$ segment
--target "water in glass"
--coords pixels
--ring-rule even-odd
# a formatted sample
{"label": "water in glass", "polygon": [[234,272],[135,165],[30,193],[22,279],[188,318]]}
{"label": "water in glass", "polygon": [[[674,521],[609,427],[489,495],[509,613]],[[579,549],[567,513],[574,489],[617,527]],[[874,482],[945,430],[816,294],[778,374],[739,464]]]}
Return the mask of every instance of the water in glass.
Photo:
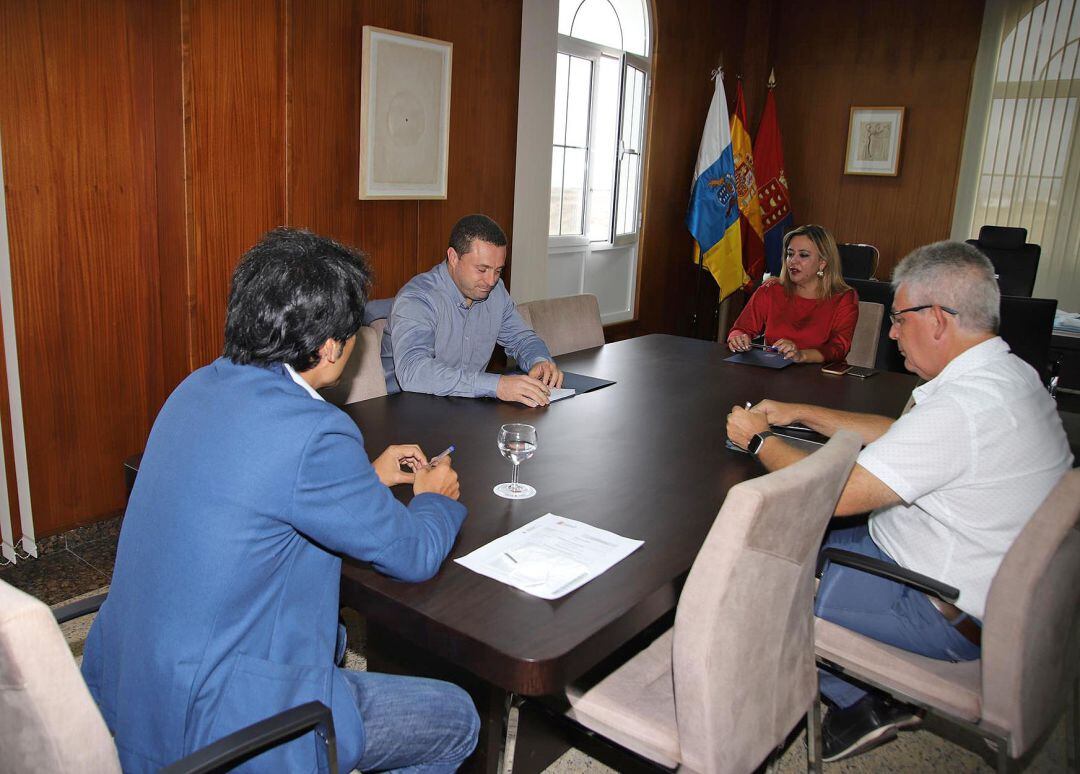
{"label": "water in glass", "polygon": [[494,490],[498,495],[512,499],[522,499],[533,496],[536,490],[532,487],[518,483],[518,467],[520,463],[532,457],[536,450],[538,441],[535,426],[515,423],[501,426],[498,433],[497,442],[500,453],[514,464],[511,482],[497,485]]}

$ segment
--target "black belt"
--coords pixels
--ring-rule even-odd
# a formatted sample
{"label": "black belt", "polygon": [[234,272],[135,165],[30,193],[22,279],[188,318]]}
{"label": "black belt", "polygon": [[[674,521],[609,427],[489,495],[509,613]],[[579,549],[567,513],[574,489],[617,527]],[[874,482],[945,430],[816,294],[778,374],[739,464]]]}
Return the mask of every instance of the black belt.
{"label": "black belt", "polygon": [[976,647],[981,647],[981,624],[955,606],[934,596],[926,595],[932,604],[961,635]]}

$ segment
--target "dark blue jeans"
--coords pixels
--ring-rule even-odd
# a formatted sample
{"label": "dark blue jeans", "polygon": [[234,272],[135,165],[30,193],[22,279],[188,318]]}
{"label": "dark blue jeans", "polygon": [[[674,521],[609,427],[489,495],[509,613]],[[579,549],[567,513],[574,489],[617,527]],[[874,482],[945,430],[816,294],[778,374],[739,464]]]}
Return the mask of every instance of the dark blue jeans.
{"label": "dark blue jeans", "polygon": [[432,679],[343,670],[353,689],[365,729],[365,750],[356,767],[362,771],[389,771],[407,774],[439,774],[454,772],[476,747],[480,720],[470,696],[456,685]]}
{"label": "dark blue jeans", "polygon": [[[829,564],[822,575],[815,603],[815,615],[882,642],[932,658],[953,661],[966,661],[980,658],[980,650],[954,628],[955,622],[950,623],[933,605],[924,593],[898,582],[836,564]],[[856,527],[830,530],[822,547],[835,547],[896,564],[871,538],[866,525]],[[819,669],[820,694],[840,709],[849,707],[867,694],[865,690],[823,669]]]}

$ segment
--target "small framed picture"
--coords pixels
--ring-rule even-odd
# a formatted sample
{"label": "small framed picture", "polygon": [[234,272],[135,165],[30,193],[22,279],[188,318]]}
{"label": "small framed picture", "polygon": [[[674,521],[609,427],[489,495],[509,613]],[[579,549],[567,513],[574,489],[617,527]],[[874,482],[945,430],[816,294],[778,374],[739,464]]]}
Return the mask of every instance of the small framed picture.
{"label": "small framed picture", "polygon": [[447,180],[452,49],[451,43],[364,25],[361,81],[359,199],[446,199]]}
{"label": "small framed picture", "polygon": [[905,107],[852,107],[850,111],[849,131],[844,173],[855,175],[897,176],[899,168],[900,149]]}

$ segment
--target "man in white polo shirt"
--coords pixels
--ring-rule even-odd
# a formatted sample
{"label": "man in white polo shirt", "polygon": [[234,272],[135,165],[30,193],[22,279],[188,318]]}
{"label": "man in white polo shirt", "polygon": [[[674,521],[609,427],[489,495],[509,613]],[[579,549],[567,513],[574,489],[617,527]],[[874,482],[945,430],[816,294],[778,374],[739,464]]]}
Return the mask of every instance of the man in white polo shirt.
{"label": "man in white polo shirt", "polygon": [[[1000,298],[991,263],[973,247],[959,242],[941,242],[916,249],[895,268],[890,337],[897,341],[908,369],[929,381],[914,390],[915,407],[898,419],[838,411],[815,406],[765,401],[749,410],[736,407],[728,417],[727,432],[733,442],[752,451],[770,471],[796,462],[804,453],[770,436],[769,425],[800,422],[828,436],[843,428],[860,432],[866,445],[841,496],[835,515],[848,516],[871,512],[867,525],[831,530],[824,544],[881,559],[939,580],[961,591],[954,607],[905,585],[840,565],[829,565],[822,577],[814,610],[818,616],[893,645],[934,658],[956,661],[979,659],[982,619],[991,582],[1003,557],[1034,512],[1073,461],[1056,407],[1033,368],[1009,352],[1008,346],[997,334]],[[821,694],[832,705],[823,725],[823,760],[838,760],[892,738],[898,729],[918,723],[914,709],[821,670]]]}

